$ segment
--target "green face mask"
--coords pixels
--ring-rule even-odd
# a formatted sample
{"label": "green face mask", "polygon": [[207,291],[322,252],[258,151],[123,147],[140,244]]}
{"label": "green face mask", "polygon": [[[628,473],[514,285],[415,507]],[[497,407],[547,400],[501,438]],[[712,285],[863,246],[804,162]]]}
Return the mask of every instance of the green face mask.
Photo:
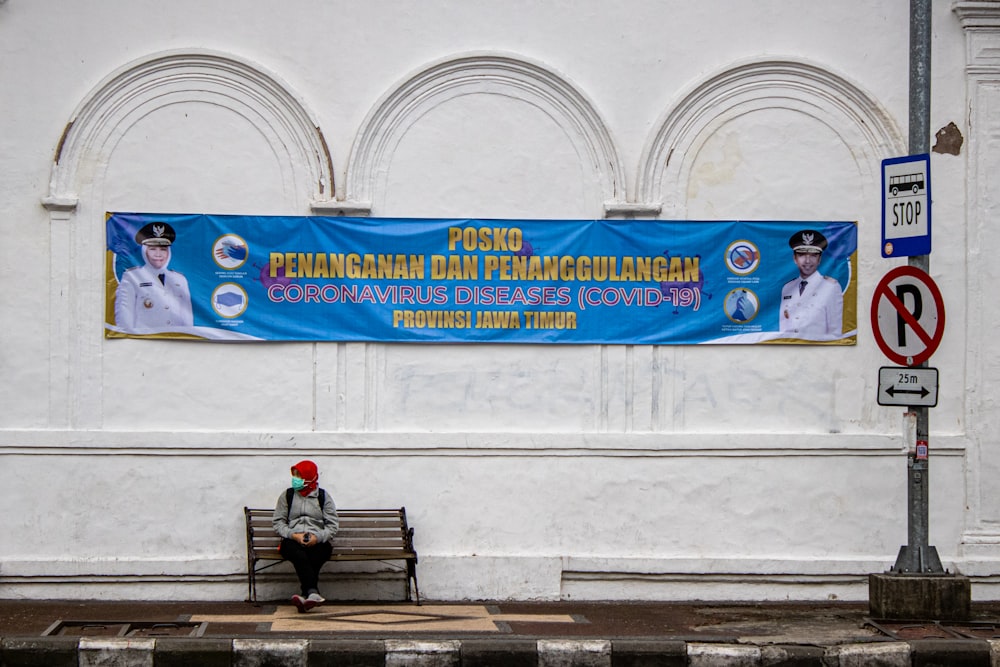
{"label": "green face mask", "polygon": [[293,489],[297,490],[297,491],[301,490],[305,488],[306,484],[304,480],[298,477],[293,477],[291,485]]}

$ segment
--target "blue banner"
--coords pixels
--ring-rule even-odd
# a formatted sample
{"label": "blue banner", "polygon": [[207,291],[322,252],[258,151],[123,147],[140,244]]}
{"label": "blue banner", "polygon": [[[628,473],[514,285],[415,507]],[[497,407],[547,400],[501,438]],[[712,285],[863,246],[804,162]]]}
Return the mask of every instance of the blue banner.
{"label": "blue banner", "polygon": [[857,228],[854,222],[600,220],[522,220],[305,217],[113,213],[107,219],[105,336],[280,341],[368,341],[450,343],[668,344],[857,343]]}

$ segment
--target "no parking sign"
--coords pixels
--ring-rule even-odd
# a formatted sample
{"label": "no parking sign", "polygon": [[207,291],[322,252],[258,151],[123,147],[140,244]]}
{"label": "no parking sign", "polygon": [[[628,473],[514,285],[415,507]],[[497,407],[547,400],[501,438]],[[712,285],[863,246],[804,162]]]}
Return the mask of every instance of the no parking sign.
{"label": "no parking sign", "polygon": [[871,314],[872,326],[878,346],[891,361],[907,366],[918,365],[927,360],[937,348],[943,335],[945,316],[944,306],[940,291],[932,279],[921,269],[908,265],[895,268],[883,277],[876,288],[872,301]]}

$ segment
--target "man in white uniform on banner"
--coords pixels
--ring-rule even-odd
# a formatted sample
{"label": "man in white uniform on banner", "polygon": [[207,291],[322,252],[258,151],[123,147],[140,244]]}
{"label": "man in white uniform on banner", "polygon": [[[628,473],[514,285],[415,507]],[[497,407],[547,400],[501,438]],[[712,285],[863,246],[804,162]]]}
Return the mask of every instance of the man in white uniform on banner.
{"label": "man in white uniform on banner", "polygon": [[828,241],[820,232],[813,230],[802,230],[793,235],[789,240],[795,263],[799,270],[799,276],[785,284],[782,288],[779,331],[791,338],[815,340],[829,340],[842,336],[843,309],[843,295],[840,285],[836,279],[824,276],[818,270]]}
{"label": "man in white uniform on banner", "polygon": [[186,278],[181,273],[168,269],[171,256],[171,247],[176,237],[175,230],[166,222],[149,222],[135,234],[135,241],[140,244],[145,264],[128,269],[123,275],[115,293],[115,322],[122,330],[131,333],[147,333],[193,326],[193,316],[190,293]]}

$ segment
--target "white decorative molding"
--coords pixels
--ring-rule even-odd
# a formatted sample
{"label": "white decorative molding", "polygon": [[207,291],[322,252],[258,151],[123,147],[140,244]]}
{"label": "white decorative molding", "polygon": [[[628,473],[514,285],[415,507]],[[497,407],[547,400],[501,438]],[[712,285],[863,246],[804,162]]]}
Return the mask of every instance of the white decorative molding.
{"label": "white decorative molding", "polygon": [[[772,600],[867,601],[868,574],[887,570],[895,554],[861,556],[830,554],[815,559],[721,556],[693,558],[654,558],[548,557],[512,555],[441,554],[421,551],[420,588],[435,600],[498,599],[497,589],[474,574],[485,569],[511,575],[500,596],[505,599],[556,600],[620,599],[654,601],[699,599],[730,602]],[[247,593],[245,557],[234,549],[218,555],[160,560],[123,556],[110,561],[81,558],[0,560],[0,582],[8,599],[45,597],[72,600],[241,600]],[[328,594],[329,599],[354,600],[364,597],[393,600],[403,597],[399,572],[388,569],[375,571],[346,562],[326,566],[338,584]],[[1000,582],[996,576],[996,560],[944,559],[947,568],[972,578],[974,600],[996,601]],[[296,578],[290,566],[284,563],[257,584],[261,599],[274,599],[293,587]],[[237,546],[241,538],[234,533],[224,543]]]}
{"label": "white decorative molding", "polygon": [[625,188],[622,164],[607,126],[588,99],[565,79],[542,66],[509,56],[484,53],[453,57],[433,64],[402,81],[379,100],[364,121],[350,153],[346,175],[344,200],[351,202],[374,202],[385,185],[384,181],[396,147],[408,130],[430,109],[458,96],[481,94],[500,94],[539,107],[560,125],[597,181],[603,201],[621,204],[625,202]]}
{"label": "white decorative molding", "polygon": [[963,30],[969,30],[981,28],[1000,30],[1000,3],[995,0],[959,0],[953,4],[953,10],[958,17]]}
{"label": "white decorative molding", "polygon": [[966,35],[966,69],[970,74],[983,73],[997,73],[1000,69],[1000,2],[992,1],[961,1],[954,4],[953,9]]}
{"label": "white decorative molding", "polygon": [[143,116],[155,110],[181,101],[202,102],[231,109],[255,125],[268,140],[277,155],[287,155],[281,166],[288,171],[305,171],[291,176],[305,179],[312,194],[310,198],[317,201],[332,197],[333,172],[330,154],[317,122],[285,84],[255,64],[244,62],[230,55],[200,50],[185,50],[162,53],[128,64],[110,75],[81,103],[70,118],[56,151],[46,204],[71,201],[78,198],[82,165],[102,164],[120,137]]}
{"label": "white decorative molding", "polygon": [[105,173],[117,144],[136,124],[156,111],[177,104],[201,104],[228,110],[253,127],[263,137],[274,156],[286,194],[304,205],[334,197],[332,160],[318,123],[302,102],[281,80],[257,66],[228,55],[198,49],[158,53],[128,64],[107,76],[74,110],[56,146],[48,192],[40,202],[48,211],[51,237],[49,309],[49,425],[53,428],[100,428],[102,421],[102,331],[92,320],[102,309],[103,291],[97,286],[103,238]]}
{"label": "white decorative molding", "polygon": [[967,302],[965,310],[966,330],[969,334],[966,350],[967,386],[975,389],[967,394],[965,419],[970,426],[970,442],[966,475],[968,506],[965,530],[960,544],[963,554],[1000,561],[1000,493],[993,482],[1000,467],[994,452],[997,429],[1000,425],[997,396],[998,383],[993,370],[1000,361],[994,342],[994,325],[988,313],[991,292],[982,286],[994,283],[997,273],[991,250],[1000,240],[995,222],[1000,211],[1000,199],[997,195],[995,176],[1000,166],[1000,15],[1000,1],[960,1],[952,5],[965,34],[966,51],[965,84],[968,125],[962,129],[966,134],[966,189],[965,204]]}
{"label": "white decorative molding", "polygon": [[952,6],[966,37],[966,71],[970,74],[980,73],[985,74],[992,73],[996,74],[1000,66],[1000,40],[997,35],[1000,31],[1000,3],[992,0],[961,0]]}
{"label": "white decorative molding", "polygon": [[354,216],[365,217],[370,215],[372,208],[372,204],[369,200],[364,202],[332,199],[332,200],[313,201],[309,204],[313,214],[324,216]]}
{"label": "white decorative molding", "polygon": [[658,122],[644,149],[639,169],[636,200],[647,202],[662,202],[667,217],[684,216],[684,206],[677,196],[686,190],[676,185],[687,183],[691,164],[697,148],[720,127],[734,118],[752,111],[773,108],[790,109],[816,118],[837,133],[855,157],[861,174],[875,181],[879,174],[881,158],[905,153],[905,139],[889,115],[874,99],[848,80],[819,66],[792,59],[766,59],[738,64],[710,78],[682,96]]}
{"label": "white decorative molding", "polygon": [[637,203],[609,201],[604,204],[605,213],[606,217],[654,217],[658,215],[662,209],[662,205],[656,202],[646,203],[637,202]]}
{"label": "white decorative molding", "polygon": [[[353,428],[338,432],[322,431],[241,432],[228,430],[175,432],[128,430],[0,430],[0,452],[7,454],[114,455],[177,456],[216,454],[276,456],[305,451],[350,456],[486,456],[498,454],[529,457],[626,457],[631,458],[696,457],[778,458],[785,457],[888,457],[906,461],[902,435],[883,434],[812,434],[742,433],[734,439],[729,432],[705,433],[676,433],[665,439],[662,433],[556,432],[377,432],[373,418],[364,416],[371,399],[363,396],[357,400]],[[964,457],[971,444],[963,435],[940,435],[935,437],[935,457]],[[375,363],[362,358],[370,352],[360,351],[356,364]]]}
{"label": "white decorative molding", "polygon": [[62,212],[73,212],[77,209],[79,202],[78,197],[59,197],[47,196],[42,198],[42,206],[51,213]]}

